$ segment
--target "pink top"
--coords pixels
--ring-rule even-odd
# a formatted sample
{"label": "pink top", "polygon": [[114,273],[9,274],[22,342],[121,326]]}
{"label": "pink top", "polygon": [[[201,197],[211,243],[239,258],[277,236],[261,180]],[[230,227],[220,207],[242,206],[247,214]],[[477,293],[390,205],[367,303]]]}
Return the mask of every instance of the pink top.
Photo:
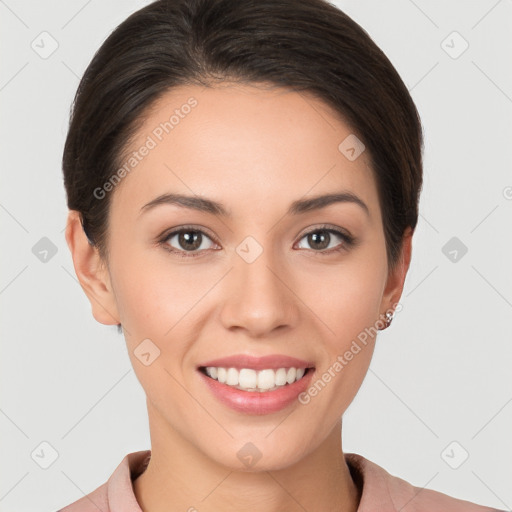
{"label": "pink top", "polygon": [[[505,512],[499,510],[482,506],[463,500],[457,499],[433,490],[415,487],[402,479],[391,475],[381,467],[360,455],[346,452],[345,459],[356,484],[362,486],[362,494],[357,512],[424,512],[428,511],[459,512]],[[57,512],[127,512],[142,512],[133,492],[133,482],[146,468],[151,456],[151,449],[131,453],[125,456],[108,480],[94,491]]]}

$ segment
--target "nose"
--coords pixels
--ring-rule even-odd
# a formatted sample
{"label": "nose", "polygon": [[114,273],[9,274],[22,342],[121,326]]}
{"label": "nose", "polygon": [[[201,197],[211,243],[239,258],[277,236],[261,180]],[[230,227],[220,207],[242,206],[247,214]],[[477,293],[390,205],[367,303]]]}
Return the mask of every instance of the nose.
{"label": "nose", "polygon": [[231,330],[244,330],[249,337],[259,338],[271,335],[275,331],[283,332],[288,328],[292,328],[297,325],[299,318],[299,300],[293,290],[293,284],[290,272],[285,271],[282,261],[279,265],[270,250],[264,250],[254,262],[247,262],[235,252],[233,269],[229,272],[225,286],[226,297],[221,314],[221,320],[225,328]]}

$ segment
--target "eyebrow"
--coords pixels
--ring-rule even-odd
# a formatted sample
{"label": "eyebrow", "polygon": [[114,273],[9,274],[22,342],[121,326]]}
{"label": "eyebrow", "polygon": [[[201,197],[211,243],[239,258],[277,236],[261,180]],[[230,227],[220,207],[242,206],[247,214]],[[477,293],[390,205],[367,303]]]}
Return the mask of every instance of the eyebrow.
{"label": "eyebrow", "polygon": [[[232,218],[232,214],[220,203],[203,197],[169,193],[158,196],[141,208],[141,214],[160,205],[168,204],[196,210],[227,218]],[[310,211],[324,208],[335,203],[351,203],[359,205],[370,217],[369,209],[365,202],[352,192],[348,191],[344,191],[337,193],[320,195],[292,202],[287,212],[288,215],[298,215]]]}

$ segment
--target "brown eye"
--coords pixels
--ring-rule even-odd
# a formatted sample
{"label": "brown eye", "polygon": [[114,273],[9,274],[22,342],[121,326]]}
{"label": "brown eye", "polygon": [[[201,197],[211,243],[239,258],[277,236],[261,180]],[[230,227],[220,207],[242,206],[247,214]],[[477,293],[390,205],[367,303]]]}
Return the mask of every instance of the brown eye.
{"label": "brown eye", "polygon": [[[306,239],[308,247],[299,247],[301,248],[312,249],[316,252],[323,253],[329,253],[341,250],[347,249],[354,244],[355,239],[350,235],[344,233],[336,229],[329,228],[318,228],[305,234],[301,239],[302,240]],[[336,238],[338,239],[338,243],[336,243]]]}
{"label": "brown eye", "polygon": [[161,242],[171,247],[173,252],[198,252],[201,250],[209,249],[208,242],[209,241],[213,243],[209,237],[201,230],[185,228],[185,229],[176,230],[168,234]]}
{"label": "brown eye", "polygon": [[318,231],[311,233],[307,235],[308,244],[313,248],[321,250],[325,249],[328,247],[331,237],[330,233],[325,230],[321,230],[323,231]]}

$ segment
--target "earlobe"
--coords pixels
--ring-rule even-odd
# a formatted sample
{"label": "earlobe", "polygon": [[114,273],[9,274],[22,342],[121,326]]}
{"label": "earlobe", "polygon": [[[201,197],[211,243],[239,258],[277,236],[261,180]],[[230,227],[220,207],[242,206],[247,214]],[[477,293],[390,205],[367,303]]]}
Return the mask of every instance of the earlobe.
{"label": "earlobe", "polygon": [[107,325],[116,325],[120,323],[114,294],[111,284],[108,269],[102,260],[96,247],[91,245],[82,227],[79,211],[69,210],[65,234],[66,240],[72,256],[75,272],[82,288],[90,301],[93,315],[98,322]]}

